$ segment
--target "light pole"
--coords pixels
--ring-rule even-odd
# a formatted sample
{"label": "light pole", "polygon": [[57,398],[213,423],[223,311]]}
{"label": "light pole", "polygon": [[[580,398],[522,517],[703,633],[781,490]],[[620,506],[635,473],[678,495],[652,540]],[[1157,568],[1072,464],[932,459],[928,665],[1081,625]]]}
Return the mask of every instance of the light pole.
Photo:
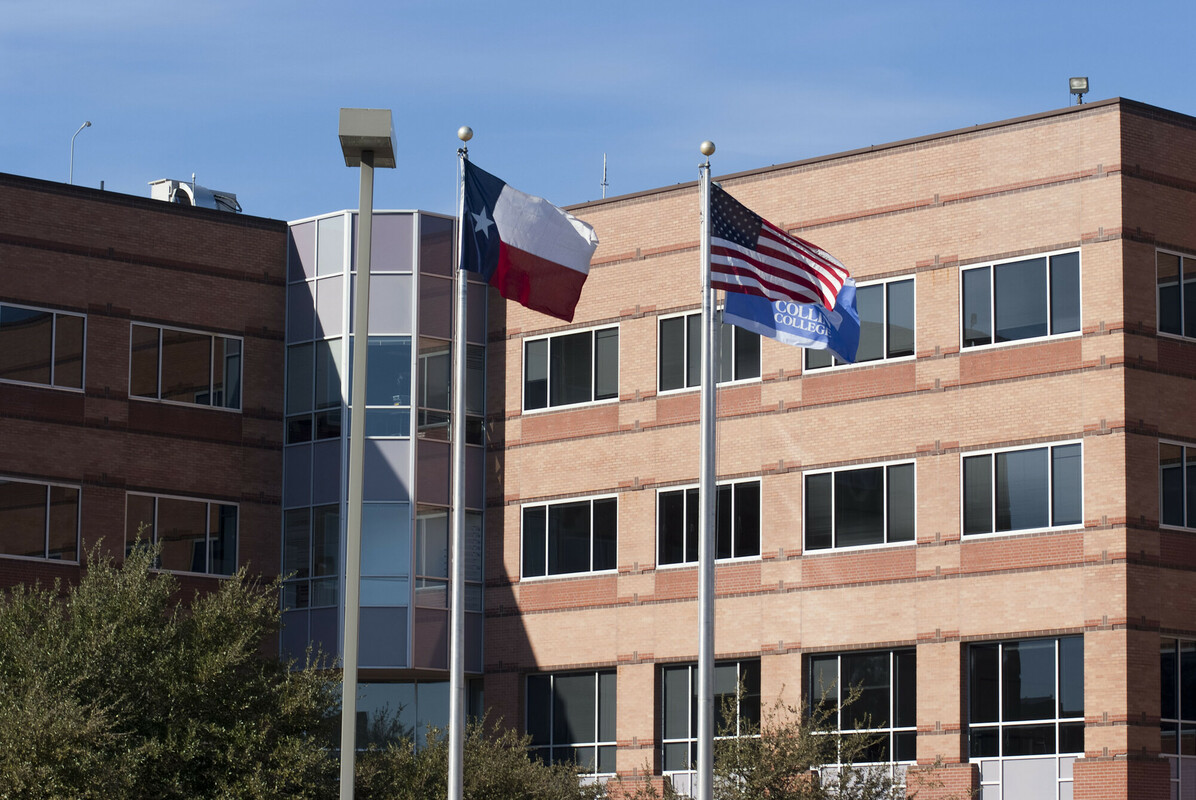
{"label": "light pole", "polygon": [[70,148],[70,165],[68,181],[69,184],[73,184],[73,159],[75,138],[86,128],[93,124],[89,121],[85,121],[75,133],[72,137]]}
{"label": "light pole", "polygon": [[360,166],[359,219],[353,318],[352,380],[350,390],[350,433],[345,570],[340,793],[341,800],[351,800],[354,796],[356,713],[360,587],[364,443],[368,340],[369,286],[372,228],[374,167],[395,168],[392,115],[389,109],[342,109],[339,118],[339,136],[346,166]]}

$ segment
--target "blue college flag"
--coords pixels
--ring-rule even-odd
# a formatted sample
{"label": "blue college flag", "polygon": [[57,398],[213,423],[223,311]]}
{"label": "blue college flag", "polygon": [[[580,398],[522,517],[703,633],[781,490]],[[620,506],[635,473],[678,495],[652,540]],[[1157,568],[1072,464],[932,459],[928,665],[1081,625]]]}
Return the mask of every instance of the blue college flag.
{"label": "blue college flag", "polygon": [[854,363],[860,339],[860,323],[856,306],[856,292],[854,280],[848,277],[839,292],[833,312],[821,305],[796,303],[788,300],[773,300],[753,295],[728,292],[725,297],[723,321],[786,343],[814,349],[828,349],[844,362]]}

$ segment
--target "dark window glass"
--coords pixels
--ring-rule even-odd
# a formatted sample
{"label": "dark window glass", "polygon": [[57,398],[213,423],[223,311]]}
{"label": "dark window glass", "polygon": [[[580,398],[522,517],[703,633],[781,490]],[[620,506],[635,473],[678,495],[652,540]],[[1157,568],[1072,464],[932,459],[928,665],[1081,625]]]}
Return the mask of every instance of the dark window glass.
{"label": "dark window glass", "polygon": [[984,728],[972,729],[969,734],[969,754],[970,758],[991,757],[996,757],[1000,755],[1000,743],[999,728]]}
{"label": "dark window glass", "polygon": [[549,340],[543,339],[530,341],[525,343],[524,386],[524,407],[528,409],[536,409],[548,407],[548,348]]}
{"label": "dark window glass", "polygon": [[[685,543],[686,561],[693,562],[698,560],[699,520],[699,490],[691,489],[685,492]],[[716,522],[717,520],[717,498],[716,500]]]}
{"label": "dark window glass", "polygon": [[0,379],[19,381],[49,385],[52,379],[52,361],[54,313],[5,305],[0,305]]}
{"label": "dark window glass", "polygon": [[1058,752],[1063,753],[1084,753],[1084,723],[1080,722],[1060,723],[1059,730]]}
{"label": "dark window glass", "polygon": [[685,370],[687,386],[699,386],[701,381],[701,314],[686,316],[686,351]]}
{"label": "dark window glass", "polygon": [[[734,380],[743,380],[760,377],[760,335],[735,326],[726,325],[734,330]],[[722,380],[728,380],[725,376]]]}
{"label": "dark window glass", "polygon": [[[614,741],[616,737],[616,672],[598,672],[598,720],[597,741]],[[600,767],[600,771],[609,771]]]}
{"label": "dark window glass", "polygon": [[914,280],[892,281],[886,285],[887,296],[887,358],[915,355],[915,307]]}
{"label": "dark window glass", "polygon": [[1180,718],[1186,721],[1196,720],[1196,641],[1181,641],[1179,647]]}
{"label": "dark window glass", "polygon": [[1014,451],[995,454],[996,492],[995,514],[997,531],[1024,530],[1049,526],[1049,513],[1047,448]]}
{"label": "dark window glass", "polygon": [[1000,672],[1000,646],[995,644],[972,645],[969,649],[969,682],[970,722],[975,723],[999,722]]}
{"label": "dark window glass", "polygon": [[1183,307],[1180,282],[1180,257],[1175,255],[1159,252],[1157,258],[1158,312],[1158,331],[1179,335],[1183,334]]}
{"label": "dark window glass", "polygon": [[[60,314],[56,316],[55,328],[54,385],[82,389],[84,348],[84,317]],[[0,344],[0,359],[3,359],[3,344]],[[4,370],[0,366],[0,374]]]}
{"label": "dark window glass", "polygon": [[310,508],[300,508],[284,512],[283,548],[283,559],[282,570],[284,578],[304,579],[311,575],[311,555]]}
{"label": "dark window glass", "polygon": [[578,675],[559,675],[554,678],[553,729],[553,744],[564,744],[596,741],[596,694],[595,675],[591,673]]}
{"label": "dark window glass", "polygon": [[564,503],[550,506],[548,510],[548,574],[556,574],[584,572],[590,569],[590,501],[574,503]]}
{"label": "dark window glass", "polygon": [[837,360],[828,350],[806,348],[805,353],[806,369],[811,370],[828,367],[832,366]]}
{"label": "dark window glass", "polygon": [[[894,693],[895,725],[899,727],[916,727],[916,689],[917,685],[916,654],[914,650],[894,652],[894,666],[895,670],[894,681],[895,689]],[[898,755],[899,760],[907,760],[905,757]]]}
{"label": "dark window glass", "polygon": [[1159,447],[1161,516],[1163,525],[1183,526],[1185,520],[1184,505],[1185,495],[1184,476],[1184,448],[1178,445],[1161,443]]}
{"label": "dark window glass", "polygon": [[810,658],[810,671],[811,679],[809,685],[808,704],[811,709],[817,709],[837,705],[839,701],[838,692],[838,656],[816,656]]}
{"label": "dark window glass", "polygon": [[686,361],[685,328],[686,317],[671,317],[659,321],[659,390],[664,391],[685,388]]}
{"label": "dark window glass", "polygon": [[881,467],[853,470],[844,470],[834,473],[835,546],[840,547],[875,544],[884,542],[884,473]]}
{"label": "dark window glass", "polygon": [[163,329],[161,341],[161,399],[206,405],[211,405],[210,391],[212,348],[212,337],[208,335]]}
{"label": "dark window glass", "polygon": [[214,404],[229,408],[241,408],[241,379],[242,345],[241,341],[224,337],[215,337],[217,357],[213,365],[214,388],[219,394]]}
{"label": "dark window glass", "polygon": [[1084,644],[1082,636],[1059,638],[1059,717],[1082,717],[1084,713]]}
{"label": "dark window glass", "polygon": [[1050,257],[1051,334],[1058,334],[1080,330],[1080,285],[1079,252],[1072,252]]}
{"label": "dark window glass", "polygon": [[339,507],[335,505],[316,506],[312,510],[312,574],[317,577],[326,576],[338,576],[340,523],[339,516]]}
{"label": "dark window glass", "polygon": [[1178,719],[1178,656],[1177,641],[1173,639],[1163,638],[1160,643],[1160,718],[1165,719]]}
{"label": "dark window glass", "polygon": [[159,339],[160,329],[133,324],[131,336],[131,361],[130,394],[135,396],[158,398]]}
{"label": "dark window glass", "polygon": [[597,571],[602,570],[611,570],[617,568],[617,500],[613,498],[593,500],[593,569]]}
{"label": "dark window glass", "polygon": [[884,305],[885,293],[883,284],[857,288],[856,298],[861,327],[859,344],[856,359],[857,363],[882,359],[885,352],[884,335],[885,331],[884,318]]}
{"label": "dark window glass", "polygon": [[549,404],[555,406],[586,402],[592,400],[592,334],[587,332],[556,337],[550,340],[550,351]]}
{"label": "dark window glass", "polygon": [[733,525],[732,486],[721,486],[716,488],[716,558],[730,558],[733,553],[732,533]]}
{"label": "dark window glass", "polygon": [[1188,337],[1196,337],[1196,259],[1185,257],[1181,261],[1183,277],[1183,299],[1184,335]]}
{"label": "dark window glass", "polygon": [[533,745],[548,745],[552,743],[551,726],[552,704],[552,692],[551,677],[544,675],[530,675],[527,680],[527,732],[531,736]]}
{"label": "dark window glass", "polygon": [[237,537],[237,515],[238,511],[236,506],[212,503],[209,507],[209,570],[212,574],[229,575],[236,571]]}
{"label": "dark window glass", "polygon": [[[679,739],[688,738],[691,734],[690,710],[693,692],[690,685],[691,667],[687,666],[665,667],[662,673],[663,686],[664,724],[664,739]],[[687,768],[683,757],[679,763],[666,764],[665,770],[682,769]],[[683,746],[675,755],[684,755],[688,748]],[[666,748],[666,762],[670,759]]]}
{"label": "dark window glass", "polygon": [[600,400],[618,397],[618,365],[619,361],[618,344],[618,328],[613,328],[594,331],[594,356],[595,360],[594,381],[594,400]]}
{"label": "dark window glass", "polygon": [[288,346],[287,357],[286,409],[288,415],[312,411],[314,376],[313,346],[309,344]]}
{"label": "dark window glass", "polygon": [[963,338],[965,347],[992,343],[991,296],[990,268],[984,268],[966,270],[962,272],[963,318]]}
{"label": "dark window glass", "polygon": [[890,682],[889,669],[889,652],[876,653],[846,654],[840,659],[844,689],[854,689],[859,691],[858,700],[845,710],[850,719],[843,719],[844,727],[859,728],[872,728],[887,727],[889,723]]}
{"label": "dark window glass", "polygon": [[47,558],[74,561],[78,561],[78,532],[79,490],[73,487],[49,486],[50,501],[47,552]]}
{"label": "dark window glass", "polygon": [[1052,465],[1052,524],[1056,526],[1076,524],[1082,523],[1082,500],[1081,481],[1082,477],[1081,448],[1079,444],[1051,447]]}
{"label": "dark window glass", "polygon": [[156,540],[161,546],[161,556],[160,565],[163,569],[192,572],[206,572],[207,503],[169,498],[157,498]]}
{"label": "dark window glass", "polygon": [[409,406],[411,402],[411,340],[406,337],[370,337],[367,345],[368,361],[366,399],[367,405],[386,406]]}
{"label": "dark window glass", "polygon": [[47,486],[42,484],[5,481],[0,479],[0,539],[0,553],[8,555],[28,556],[42,558],[46,557],[47,515]]}
{"label": "dark window glass", "polygon": [[822,473],[806,476],[805,483],[805,545],[808,550],[829,548],[833,545],[832,530],[832,473]]}
{"label": "dark window glass", "polygon": [[1003,717],[1004,721],[1051,719],[1055,717],[1055,640],[1037,640],[1007,643],[1003,647],[1003,671],[1002,675]]}
{"label": "dark window glass", "polygon": [[997,265],[993,269],[995,333],[995,342],[1003,342],[1045,336],[1048,332],[1046,265],[1045,259],[1040,258]]}
{"label": "dark window glass", "polygon": [[139,539],[143,542],[152,542],[154,538],[154,518],[155,500],[152,496],[136,495],[126,495],[126,546],[130,547]]}
{"label": "dark window glass", "polygon": [[339,338],[316,342],[314,351],[315,359],[315,409],[339,408],[342,400],[341,383],[341,342]]}
{"label": "dark window glass", "polygon": [[659,501],[660,558],[662,564],[684,563],[685,559],[685,491],[680,491],[660,492]]}
{"label": "dark window glass", "polygon": [[760,484],[755,482],[734,484],[734,528],[735,534],[734,557],[745,557],[759,555],[760,551]]}
{"label": "dark window glass", "polygon": [[964,534],[988,533],[993,531],[992,510],[992,455],[983,455],[963,458],[964,503],[963,516]]}
{"label": "dark window glass", "polygon": [[1055,727],[1052,723],[1047,725],[1012,725],[1003,727],[1003,756],[1024,756],[1056,753]]}
{"label": "dark window glass", "polygon": [[915,464],[902,464],[887,467],[887,541],[892,542],[913,541],[915,537]]}

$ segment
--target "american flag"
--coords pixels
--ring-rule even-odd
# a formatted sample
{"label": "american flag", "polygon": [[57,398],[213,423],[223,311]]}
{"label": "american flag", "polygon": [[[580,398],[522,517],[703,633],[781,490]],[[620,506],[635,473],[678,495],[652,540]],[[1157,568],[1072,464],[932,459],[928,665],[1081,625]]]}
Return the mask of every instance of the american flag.
{"label": "american flag", "polygon": [[748,209],[716,185],[711,185],[711,262],[712,286],[718,289],[761,296],[774,300],[790,300],[800,303],[818,303],[833,311],[838,293],[849,274],[841,262],[815,245],[787,233]]}

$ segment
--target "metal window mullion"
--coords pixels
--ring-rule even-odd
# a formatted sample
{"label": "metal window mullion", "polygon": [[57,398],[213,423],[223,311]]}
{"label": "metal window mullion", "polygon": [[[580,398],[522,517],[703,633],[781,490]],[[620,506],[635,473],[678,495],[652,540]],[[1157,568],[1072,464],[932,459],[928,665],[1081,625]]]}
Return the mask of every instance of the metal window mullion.
{"label": "metal window mullion", "polygon": [[[882,506],[882,542],[886,544],[890,543],[889,538],[888,517],[889,503],[889,475],[890,465],[881,466],[882,472],[882,493],[883,497]],[[890,683],[892,674],[891,651],[890,652]]]}
{"label": "metal window mullion", "polygon": [[594,511],[593,507],[594,499],[587,500],[588,507],[589,525],[589,544],[588,553],[589,555],[588,568],[589,573],[594,571]]}
{"label": "metal window mullion", "polygon": [[49,540],[51,503],[51,485],[45,484],[45,517],[43,547],[43,557],[49,559]]}
{"label": "metal window mullion", "polygon": [[596,385],[598,368],[596,342],[596,330],[589,331],[591,358],[591,371],[589,393],[590,391],[589,402],[596,402]]}
{"label": "metal window mullion", "polygon": [[889,330],[890,304],[890,294],[889,290],[890,282],[887,281],[882,284],[883,303],[882,304],[882,349],[881,360],[888,360],[890,339]]}
{"label": "metal window mullion", "polygon": [[831,477],[831,496],[830,500],[831,526],[832,540],[831,549],[837,549],[839,545],[837,539],[837,525],[835,495],[836,495],[836,479],[837,471],[833,471],[829,473]]}
{"label": "metal window mullion", "polygon": [[[985,456],[989,459],[990,473],[990,522],[989,531],[993,533],[997,533],[996,523],[997,505],[997,492],[996,490],[998,478],[995,459],[996,453],[990,453]],[[1000,651],[1003,653],[1003,644]]]}
{"label": "metal window mullion", "polygon": [[58,313],[52,314],[51,335],[51,349],[50,372],[50,386],[57,386],[56,365],[57,325]]}

